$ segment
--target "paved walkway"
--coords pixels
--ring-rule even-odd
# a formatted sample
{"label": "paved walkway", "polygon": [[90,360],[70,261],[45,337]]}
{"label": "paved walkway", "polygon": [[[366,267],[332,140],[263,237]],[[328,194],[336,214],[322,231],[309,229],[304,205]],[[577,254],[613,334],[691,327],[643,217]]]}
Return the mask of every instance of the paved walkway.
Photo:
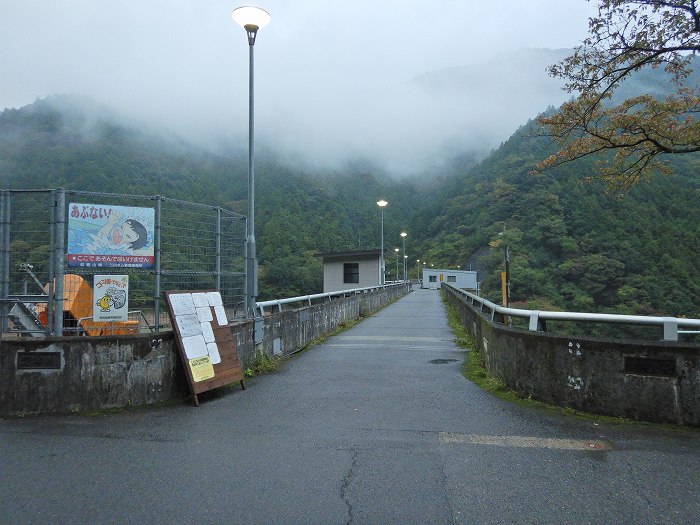
{"label": "paved walkway", "polygon": [[246,392],[235,389],[204,399],[199,409],[186,405],[96,417],[50,417],[0,421],[0,523],[149,523],[407,524],[412,523],[699,523],[700,507],[700,432],[674,431],[639,424],[607,424],[568,418],[509,404],[482,392],[459,373],[464,354],[454,345],[437,291],[419,290],[345,332],[285,363],[279,373],[250,380]]}

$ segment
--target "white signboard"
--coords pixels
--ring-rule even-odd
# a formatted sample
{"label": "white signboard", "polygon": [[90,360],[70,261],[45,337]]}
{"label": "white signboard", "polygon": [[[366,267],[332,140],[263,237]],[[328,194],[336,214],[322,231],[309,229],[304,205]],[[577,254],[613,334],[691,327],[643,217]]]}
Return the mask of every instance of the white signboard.
{"label": "white signboard", "polygon": [[93,321],[99,322],[122,321],[128,321],[128,275],[94,275],[93,298]]}
{"label": "white signboard", "polygon": [[154,268],[155,208],[142,208],[82,203],[69,203],[67,261],[69,267],[114,268]]}

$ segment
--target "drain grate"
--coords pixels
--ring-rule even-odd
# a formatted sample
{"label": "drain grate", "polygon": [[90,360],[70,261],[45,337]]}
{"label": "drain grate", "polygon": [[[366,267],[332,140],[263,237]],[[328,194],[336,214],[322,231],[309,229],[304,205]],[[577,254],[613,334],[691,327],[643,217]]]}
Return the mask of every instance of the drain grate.
{"label": "drain grate", "polygon": [[429,362],[429,363],[434,364],[445,364],[459,361],[456,359],[435,359],[430,361]]}

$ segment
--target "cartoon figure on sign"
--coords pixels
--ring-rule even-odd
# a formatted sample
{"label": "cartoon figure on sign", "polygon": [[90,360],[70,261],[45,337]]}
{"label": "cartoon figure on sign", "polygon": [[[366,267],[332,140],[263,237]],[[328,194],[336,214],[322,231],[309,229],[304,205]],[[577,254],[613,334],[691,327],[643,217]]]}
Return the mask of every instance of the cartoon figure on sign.
{"label": "cartoon figure on sign", "polygon": [[123,307],[126,303],[126,291],[113,288],[108,288],[105,293],[106,294],[95,303],[101,308],[101,312],[107,312],[111,311],[111,308],[118,309]]}
{"label": "cartoon figure on sign", "polygon": [[154,266],[155,209],[147,208],[79,203],[70,203],[69,207],[67,256],[69,266],[74,267],[86,266],[97,267],[121,267],[150,268]]}
{"label": "cartoon figure on sign", "polygon": [[98,236],[104,238],[110,243],[115,246],[126,245],[132,250],[137,250],[143,247],[147,244],[147,230],[140,222],[134,219],[128,219],[124,221],[118,226],[122,216],[121,212],[113,211],[108,218],[107,223],[98,231]]}

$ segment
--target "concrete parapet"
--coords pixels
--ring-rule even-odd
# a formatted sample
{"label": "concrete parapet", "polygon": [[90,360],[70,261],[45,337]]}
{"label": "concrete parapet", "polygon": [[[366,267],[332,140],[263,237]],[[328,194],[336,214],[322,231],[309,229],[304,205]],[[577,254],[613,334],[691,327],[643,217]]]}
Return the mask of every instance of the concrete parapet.
{"label": "concrete parapet", "polygon": [[[0,416],[59,413],[98,410],[135,405],[151,404],[184,397],[189,392],[172,332],[123,336],[31,338],[8,338],[0,341]],[[255,322],[251,320],[231,325],[239,356],[245,367],[259,351],[278,356],[289,355],[347,323],[382,307],[406,294],[410,290],[407,286],[354,295],[295,310],[288,310],[267,316],[262,320],[263,332],[262,343],[256,347],[253,340]]]}
{"label": "concrete parapet", "polygon": [[351,322],[383,307],[408,293],[410,285],[406,285],[350,295],[322,303],[294,310],[287,310],[269,315],[264,318],[264,335],[262,344],[256,349],[252,344],[253,339],[247,332],[236,340],[243,363],[252,358],[257,350],[272,356],[284,356],[295,352],[303,348],[313,341],[335,330],[345,323]]}
{"label": "concrete parapet", "polygon": [[520,396],[533,398],[548,403],[582,410],[594,413],[654,422],[668,422],[681,425],[700,426],[700,344],[663,341],[646,341],[612,340],[600,338],[566,337],[544,333],[514,329],[493,322],[448,289],[443,289],[448,302],[456,307],[463,324],[474,337],[477,345],[482,352],[489,373],[503,382]]}
{"label": "concrete parapet", "polygon": [[182,395],[186,390],[185,379],[177,353],[174,349],[173,333],[163,333],[156,336],[60,337],[42,339],[28,338],[3,340],[0,348],[0,415],[10,415],[40,413],[58,413],[93,410],[161,402]]}

